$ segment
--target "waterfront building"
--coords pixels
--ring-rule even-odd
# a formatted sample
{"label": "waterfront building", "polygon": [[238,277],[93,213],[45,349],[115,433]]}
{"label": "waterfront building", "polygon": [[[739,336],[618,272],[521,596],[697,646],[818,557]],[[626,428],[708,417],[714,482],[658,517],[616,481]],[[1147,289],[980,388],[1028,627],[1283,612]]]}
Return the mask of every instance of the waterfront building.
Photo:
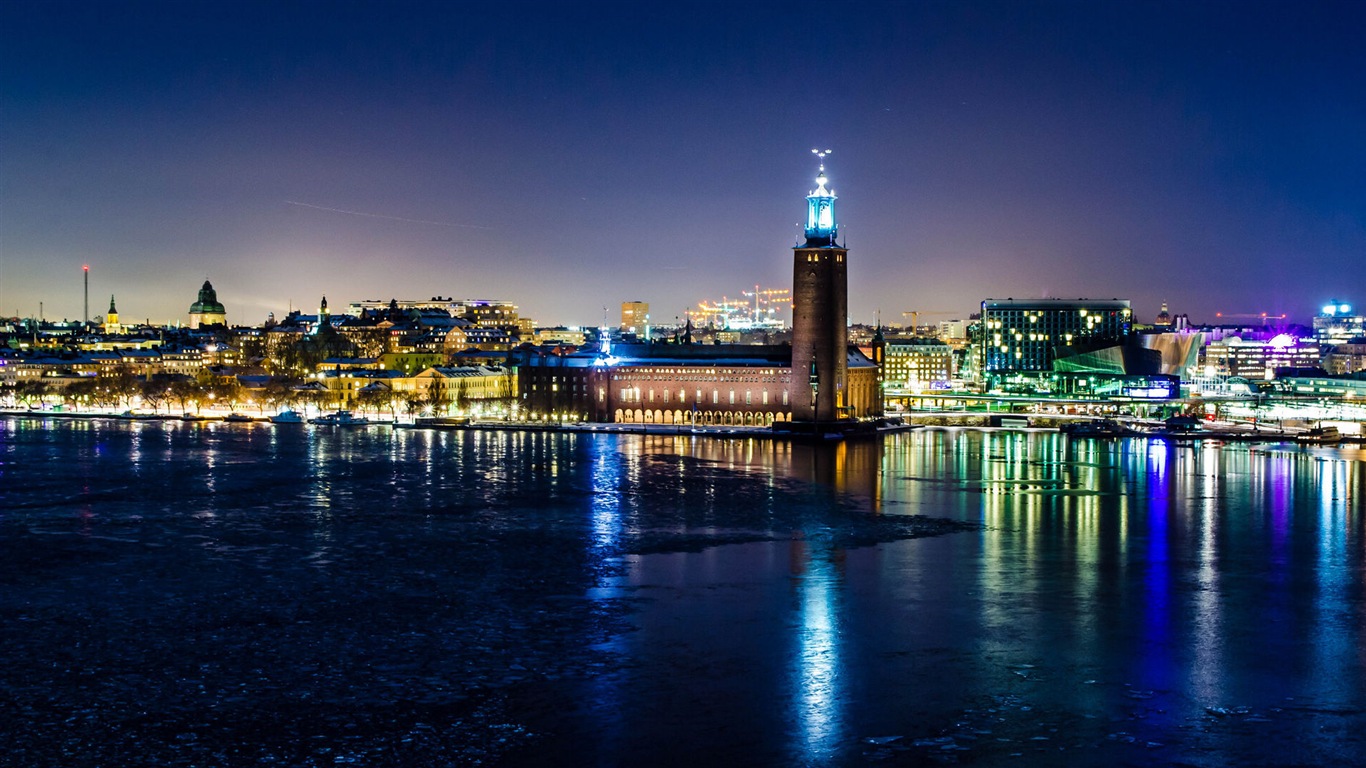
{"label": "waterfront building", "polygon": [[1125,300],[986,299],[981,304],[981,319],[976,342],[978,349],[977,362],[985,379],[1016,373],[1050,372],[1059,358],[1069,356],[1087,346],[1094,347],[1107,342],[1121,342],[1129,336],[1132,326],[1130,302]]}
{"label": "waterfront building", "polygon": [[189,328],[196,329],[207,326],[226,326],[226,311],[224,305],[219,302],[215,290],[207,278],[199,291],[197,301],[192,304],[189,310]]}
{"label": "waterfront building", "polygon": [[[532,419],[690,425],[763,426],[791,420],[794,397],[810,393],[807,378],[793,376],[791,348],[785,345],[608,344],[597,350],[523,347],[515,352],[523,414]],[[859,418],[873,417],[877,394],[877,366],[858,350],[846,350],[845,366],[852,384],[850,415]]]}
{"label": "waterfront building", "polygon": [[1135,334],[1135,342],[1148,349],[1156,350],[1161,355],[1159,372],[1164,375],[1175,376],[1182,380],[1189,380],[1190,376],[1197,368],[1206,337],[1203,333],[1187,330],[1175,330]]}
{"label": "waterfront building", "polygon": [[615,344],[604,328],[594,349],[523,346],[515,351],[522,412],[532,419],[641,423],[761,426],[797,421],[831,423],[880,415],[879,379],[877,363],[847,343],[846,249],[836,244],[835,196],[828,188],[822,164],[816,190],[809,194],[806,241],[794,247],[793,345],[693,344],[690,324],[677,344]]}
{"label": "waterfront building", "polygon": [[443,416],[454,414],[482,416],[507,416],[516,403],[518,388],[516,369],[500,366],[437,366],[422,371],[415,375],[392,379],[390,383],[395,398],[434,415]]}
{"label": "waterfront building", "polygon": [[807,196],[807,220],[804,230],[805,242],[793,247],[794,262],[792,295],[793,305],[792,369],[793,373],[792,420],[806,422],[832,422],[853,416],[850,397],[847,364],[847,249],[837,244],[836,194],[828,187],[823,161],[816,179],[817,187]]}

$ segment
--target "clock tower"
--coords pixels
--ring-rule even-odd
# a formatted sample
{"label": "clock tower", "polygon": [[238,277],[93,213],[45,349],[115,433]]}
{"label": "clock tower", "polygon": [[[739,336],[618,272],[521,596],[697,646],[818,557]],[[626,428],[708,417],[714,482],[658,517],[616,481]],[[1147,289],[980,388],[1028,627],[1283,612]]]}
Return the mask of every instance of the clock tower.
{"label": "clock tower", "polygon": [[829,187],[822,159],[830,152],[813,150],[821,160],[816,189],[807,196],[807,219],[804,231],[806,241],[794,246],[792,381],[792,417],[794,422],[829,423],[849,418],[847,330],[847,249],[837,244],[838,225],[835,208],[836,196]]}

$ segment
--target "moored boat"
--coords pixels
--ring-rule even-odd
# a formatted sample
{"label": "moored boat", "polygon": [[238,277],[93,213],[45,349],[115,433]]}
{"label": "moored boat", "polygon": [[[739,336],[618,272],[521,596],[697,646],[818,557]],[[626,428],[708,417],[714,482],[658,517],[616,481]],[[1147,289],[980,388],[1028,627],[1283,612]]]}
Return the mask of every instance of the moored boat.
{"label": "moored boat", "polygon": [[310,419],[308,423],[318,425],[341,426],[363,426],[369,424],[369,419],[362,416],[355,416],[352,412],[343,410]]}
{"label": "moored boat", "polygon": [[270,422],[278,424],[303,424],[305,420],[301,414],[292,410],[285,410],[277,414],[270,417]]}
{"label": "moored boat", "polygon": [[1070,423],[1060,427],[1059,431],[1072,437],[1124,437],[1137,436],[1138,432],[1110,419],[1102,419],[1091,421],[1081,421]]}
{"label": "moored boat", "polygon": [[1342,437],[1337,427],[1333,426],[1317,426],[1297,435],[1295,439],[1297,443],[1313,445],[1331,445],[1341,442]]}

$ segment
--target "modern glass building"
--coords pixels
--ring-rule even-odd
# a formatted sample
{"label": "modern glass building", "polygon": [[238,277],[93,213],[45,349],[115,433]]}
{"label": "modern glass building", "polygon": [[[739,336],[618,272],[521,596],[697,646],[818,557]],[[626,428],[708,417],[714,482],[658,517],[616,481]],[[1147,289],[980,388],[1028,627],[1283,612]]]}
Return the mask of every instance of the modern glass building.
{"label": "modern glass building", "polygon": [[1109,341],[1122,342],[1132,330],[1132,312],[1129,300],[986,299],[981,304],[981,320],[977,339],[978,359],[984,378],[1010,373],[1052,371],[1056,360]]}

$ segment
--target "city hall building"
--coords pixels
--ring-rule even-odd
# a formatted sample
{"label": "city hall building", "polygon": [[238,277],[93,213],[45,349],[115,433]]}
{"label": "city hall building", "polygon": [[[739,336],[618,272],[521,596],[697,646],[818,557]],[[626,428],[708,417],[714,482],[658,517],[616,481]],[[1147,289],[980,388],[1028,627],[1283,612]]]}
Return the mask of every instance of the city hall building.
{"label": "city hall building", "polygon": [[815,190],[807,196],[808,212],[804,241],[793,248],[793,345],[696,345],[688,343],[611,344],[604,329],[602,344],[590,349],[524,347],[514,353],[518,374],[520,416],[537,420],[690,425],[765,426],[787,422],[833,425],[878,416],[878,365],[847,343],[847,249],[837,243],[836,197],[829,188],[822,163]]}

